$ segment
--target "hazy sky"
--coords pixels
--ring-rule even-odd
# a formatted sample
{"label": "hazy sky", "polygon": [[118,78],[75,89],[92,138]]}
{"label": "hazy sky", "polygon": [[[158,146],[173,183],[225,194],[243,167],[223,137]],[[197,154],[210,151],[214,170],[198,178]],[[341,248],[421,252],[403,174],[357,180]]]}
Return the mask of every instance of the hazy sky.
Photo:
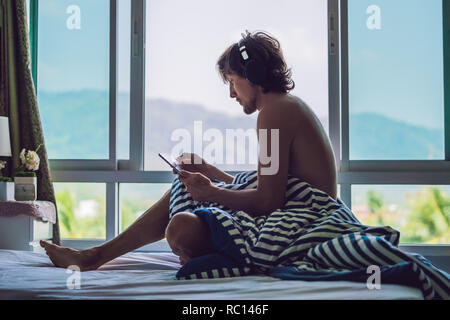
{"label": "hazy sky", "polygon": [[147,1],[147,73],[146,94],[151,97],[162,97],[180,101],[198,102],[208,108],[239,115],[243,114],[241,106],[229,97],[228,88],[222,83],[215,66],[218,58],[229,45],[240,40],[242,31],[266,30],[280,41],[288,66],[292,68],[296,88],[292,92],[306,101],[321,117],[328,114],[327,26],[326,21],[327,8],[325,0],[280,1],[268,0],[234,0],[223,2],[207,0],[186,1],[182,0],[171,1]]}
{"label": "hazy sky", "polygon": [[[38,53],[38,89],[49,91],[68,91],[86,89],[109,90],[109,0],[45,0],[39,2],[39,20],[38,30],[39,34]],[[72,13],[66,13],[71,5],[77,5],[80,9],[80,28],[67,28],[74,25],[71,19]]]}
{"label": "hazy sky", "polygon": [[[443,130],[443,118],[444,114],[443,99],[443,46],[442,23],[442,0],[405,0],[401,1],[383,0],[350,0],[349,5],[349,60],[350,112],[354,113],[367,111],[381,114],[397,120],[423,126],[430,128]],[[372,5],[376,5],[379,10],[379,29],[367,27],[367,21],[373,15],[371,10],[368,15],[365,10]]]}
{"label": "hazy sky", "polygon": [[[242,31],[266,30],[280,40],[288,66],[292,67],[296,88],[292,93],[301,97],[322,116],[327,115],[328,98],[326,0],[278,1],[259,0],[245,1],[227,1],[227,6],[220,7],[218,1],[204,0],[166,0],[162,1],[147,1],[147,35],[146,96],[154,98],[164,98],[180,102],[199,103],[207,108],[232,114],[243,114],[240,106],[229,98],[228,88],[223,84],[215,68],[218,57],[230,44],[239,40]],[[108,0],[47,0],[39,2],[41,18],[39,26],[40,45],[39,52],[39,88],[48,91],[61,91],[85,89],[105,89],[108,85],[108,22]],[[130,0],[119,0],[119,90],[129,90],[129,24]],[[67,21],[72,15],[65,10],[75,3],[81,10],[81,29],[67,29]]]}

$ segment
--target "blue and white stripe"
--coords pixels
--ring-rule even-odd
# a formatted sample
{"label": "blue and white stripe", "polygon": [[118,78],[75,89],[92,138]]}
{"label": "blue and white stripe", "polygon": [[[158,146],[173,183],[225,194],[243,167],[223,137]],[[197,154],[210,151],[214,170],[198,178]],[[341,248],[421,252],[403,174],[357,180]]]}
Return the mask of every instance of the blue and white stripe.
{"label": "blue and white stripe", "polygon": [[[374,227],[363,225],[340,199],[334,200],[325,193],[296,178],[289,177],[286,192],[286,202],[283,208],[275,211],[267,216],[253,217],[242,211],[231,210],[219,204],[193,201],[185,187],[178,179],[174,180],[171,191],[170,208],[170,218],[180,212],[196,212],[200,209],[207,209],[233,240],[234,244],[242,255],[245,265],[231,268],[210,268],[202,265],[197,272],[177,278],[188,279],[215,278],[246,275],[257,271],[267,273],[274,267],[294,267],[298,270],[339,272],[364,268],[374,264],[380,267],[396,265],[401,262],[411,262],[425,299],[450,299],[450,282],[449,275],[435,267],[421,255],[402,252],[398,247],[400,233],[390,227]],[[234,190],[257,188],[257,171],[238,173],[231,184],[217,183],[221,187]]]}

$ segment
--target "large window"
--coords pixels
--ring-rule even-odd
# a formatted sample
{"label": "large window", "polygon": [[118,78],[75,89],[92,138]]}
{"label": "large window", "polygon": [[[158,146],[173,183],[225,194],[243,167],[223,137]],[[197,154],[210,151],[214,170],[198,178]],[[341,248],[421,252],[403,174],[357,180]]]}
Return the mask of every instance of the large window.
{"label": "large window", "polygon": [[417,160],[444,159],[444,153],[443,42],[442,1],[404,0],[383,0],[379,1],[365,0],[350,0],[348,4],[349,95],[350,129],[350,159],[359,160]]}
{"label": "large window", "polygon": [[[215,143],[221,143],[222,159],[216,155],[214,164],[230,173],[257,168],[250,155],[256,153],[255,137],[256,115],[246,116],[239,104],[229,97],[229,89],[221,80],[215,65],[220,54],[231,44],[239,40],[244,31],[265,30],[279,39],[296,86],[292,93],[307,103],[317,115],[330,137],[337,156],[339,195],[363,223],[389,225],[401,231],[401,244],[449,244],[448,214],[450,170],[450,131],[449,46],[444,40],[449,38],[449,4],[444,0],[372,0],[338,0],[228,1],[226,6],[218,7],[215,1],[111,0],[29,0],[31,34],[37,36],[33,63],[39,104],[58,204],[63,244],[81,248],[98,244],[121,233],[162,196],[169,186],[174,176],[156,154],[181,151],[180,140],[187,137],[190,143],[183,151],[201,153],[208,161]],[[170,250],[163,242],[147,248],[154,250]],[[239,129],[245,139],[240,141],[235,135]]]}
{"label": "large window", "polygon": [[182,0],[166,1],[146,0],[146,59],[145,170],[168,170],[167,166],[158,157],[158,152],[177,154],[181,149],[203,155],[206,160],[225,170],[250,170],[256,168],[257,145],[256,140],[256,113],[250,116],[244,114],[241,105],[229,97],[229,89],[222,81],[216,69],[216,63],[219,57],[228,46],[240,40],[246,29],[268,31],[280,41],[289,68],[291,68],[296,87],[291,93],[300,97],[316,112],[324,127],[328,131],[328,93],[326,1],[291,1],[252,0],[248,1],[233,0],[218,9],[217,3],[209,0],[186,1]]}
{"label": "large window", "polygon": [[39,1],[38,12],[37,94],[49,159],[109,159],[109,51],[109,0],[91,0],[46,0]]}
{"label": "large window", "polygon": [[341,191],[359,219],[369,225],[389,225],[401,231],[401,243],[449,243],[448,205],[449,201],[448,186],[450,168],[449,161],[448,135],[450,124],[448,119],[449,103],[444,97],[449,85],[449,75],[445,73],[445,65],[448,61],[448,49],[443,38],[448,37],[448,23],[442,17],[448,18],[448,8],[445,1],[384,1],[349,0],[340,2],[341,20],[341,90],[342,134],[340,142],[342,152],[340,177]]}

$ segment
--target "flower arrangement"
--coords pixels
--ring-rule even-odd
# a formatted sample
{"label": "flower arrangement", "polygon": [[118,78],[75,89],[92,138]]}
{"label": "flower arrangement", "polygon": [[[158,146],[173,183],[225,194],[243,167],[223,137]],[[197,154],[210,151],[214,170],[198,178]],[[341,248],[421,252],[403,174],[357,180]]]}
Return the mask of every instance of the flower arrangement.
{"label": "flower arrangement", "polygon": [[40,159],[37,153],[37,152],[43,144],[40,144],[35,151],[28,150],[24,149],[20,152],[20,156],[19,156],[22,164],[18,169],[14,176],[17,177],[36,177],[36,173],[35,173],[39,168],[40,163]]}
{"label": "flower arrangement", "polygon": [[5,161],[0,161],[0,182],[12,182],[12,179],[9,177],[4,177],[2,171],[6,166],[7,162]]}

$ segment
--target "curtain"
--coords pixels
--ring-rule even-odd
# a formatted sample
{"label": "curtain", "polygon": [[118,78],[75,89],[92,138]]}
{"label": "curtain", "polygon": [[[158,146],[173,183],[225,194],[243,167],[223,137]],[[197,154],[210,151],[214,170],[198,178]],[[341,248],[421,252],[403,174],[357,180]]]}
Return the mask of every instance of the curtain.
{"label": "curtain", "polygon": [[[40,166],[37,172],[37,199],[53,202],[56,208],[55,196],[43,134],[42,126],[39,113],[35,88],[30,67],[30,49],[25,0],[0,0],[0,115],[9,117],[12,156],[12,165],[16,170],[20,164],[19,156],[21,149],[34,150],[41,144],[38,154],[40,158]],[[53,227],[53,243],[60,245],[59,221],[58,216]]]}

